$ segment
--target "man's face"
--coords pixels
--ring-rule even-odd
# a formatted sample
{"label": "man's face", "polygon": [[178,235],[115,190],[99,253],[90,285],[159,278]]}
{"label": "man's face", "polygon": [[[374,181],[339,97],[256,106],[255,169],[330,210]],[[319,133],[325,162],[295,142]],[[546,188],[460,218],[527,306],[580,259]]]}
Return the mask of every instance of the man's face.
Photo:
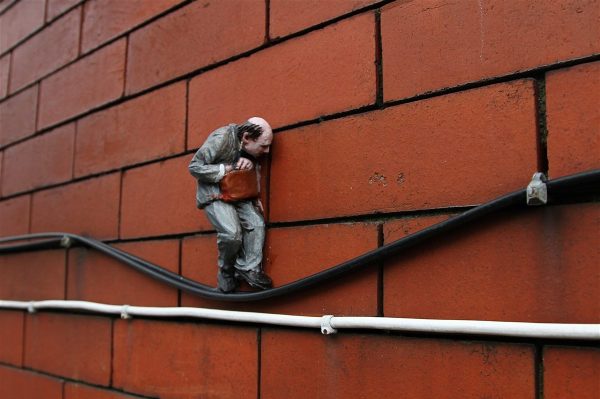
{"label": "man's face", "polygon": [[243,150],[256,158],[259,158],[264,155],[269,153],[273,135],[271,132],[264,132],[255,140],[250,139],[247,137],[247,133],[244,133],[243,140],[242,138]]}

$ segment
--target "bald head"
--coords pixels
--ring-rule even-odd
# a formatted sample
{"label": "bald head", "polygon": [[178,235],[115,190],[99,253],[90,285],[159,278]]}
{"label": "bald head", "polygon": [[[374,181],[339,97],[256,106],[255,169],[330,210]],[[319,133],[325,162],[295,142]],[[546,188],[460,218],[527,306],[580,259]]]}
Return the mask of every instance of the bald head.
{"label": "bald head", "polygon": [[[259,158],[264,155],[269,153],[273,135],[272,129],[265,119],[258,117],[251,117],[242,125],[243,127],[241,131],[242,135],[241,137],[242,147],[245,151],[256,158]],[[255,135],[254,127],[258,126],[260,131],[260,135]],[[247,130],[246,125],[250,125]]]}
{"label": "bald head", "polygon": [[252,117],[248,119],[248,122],[260,126],[263,132],[264,133],[268,133],[272,136],[272,129],[268,122],[264,119],[260,117]]}

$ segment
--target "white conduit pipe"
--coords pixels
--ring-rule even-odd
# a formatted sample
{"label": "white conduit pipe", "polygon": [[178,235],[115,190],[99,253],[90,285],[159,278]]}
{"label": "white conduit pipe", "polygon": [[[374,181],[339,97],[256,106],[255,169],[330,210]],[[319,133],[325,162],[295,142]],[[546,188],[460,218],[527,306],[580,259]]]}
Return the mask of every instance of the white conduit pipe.
{"label": "white conduit pipe", "polygon": [[444,320],[377,317],[339,317],[328,315],[317,317],[235,311],[185,307],[144,307],[124,305],[112,305],[83,301],[50,300],[42,301],[16,301],[0,300],[0,308],[26,310],[32,313],[38,310],[51,309],[79,310],[109,314],[120,314],[122,318],[129,318],[133,316],[176,317],[188,317],[228,321],[311,328],[320,328],[323,334],[332,334],[343,328],[371,329],[448,334],[466,334],[555,339],[600,340],[600,324],[576,324],[509,322],[469,320]]}

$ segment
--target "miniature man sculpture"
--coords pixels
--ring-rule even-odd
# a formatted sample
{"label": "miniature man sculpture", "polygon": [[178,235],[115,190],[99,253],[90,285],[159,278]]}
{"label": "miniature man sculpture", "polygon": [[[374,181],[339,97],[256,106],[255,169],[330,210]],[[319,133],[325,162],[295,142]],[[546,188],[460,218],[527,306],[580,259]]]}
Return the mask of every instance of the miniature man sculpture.
{"label": "miniature man sculpture", "polygon": [[[189,166],[189,172],[198,180],[196,198],[198,208],[203,209],[217,232],[218,261],[217,288],[224,293],[234,292],[238,285],[238,279],[244,280],[253,288],[266,289],[272,287],[272,281],[262,270],[262,253],[265,235],[265,230],[262,205],[258,197],[238,200],[226,198],[221,187],[225,181],[229,181],[229,174],[259,171],[258,159],[269,152],[273,134],[270,126],[263,118],[253,117],[241,125],[230,124],[213,131],[195,154]],[[257,188],[259,178],[257,174],[253,179]]]}

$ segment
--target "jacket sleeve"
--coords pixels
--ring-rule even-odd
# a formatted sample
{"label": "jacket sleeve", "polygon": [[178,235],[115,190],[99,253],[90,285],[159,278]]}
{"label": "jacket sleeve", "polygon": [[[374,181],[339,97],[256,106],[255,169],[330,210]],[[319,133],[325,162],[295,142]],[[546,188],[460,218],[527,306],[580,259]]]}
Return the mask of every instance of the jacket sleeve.
{"label": "jacket sleeve", "polygon": [[225,174],[225,164],[215,164],[215,160],[220,158],[220,153],[222,150],[225,139],[223,132],[217,132],[210,135],[203,145],[198,150],[194,156],[188,168],[190,172],[198,181],[208,183],[217,183],[222,179]]}

